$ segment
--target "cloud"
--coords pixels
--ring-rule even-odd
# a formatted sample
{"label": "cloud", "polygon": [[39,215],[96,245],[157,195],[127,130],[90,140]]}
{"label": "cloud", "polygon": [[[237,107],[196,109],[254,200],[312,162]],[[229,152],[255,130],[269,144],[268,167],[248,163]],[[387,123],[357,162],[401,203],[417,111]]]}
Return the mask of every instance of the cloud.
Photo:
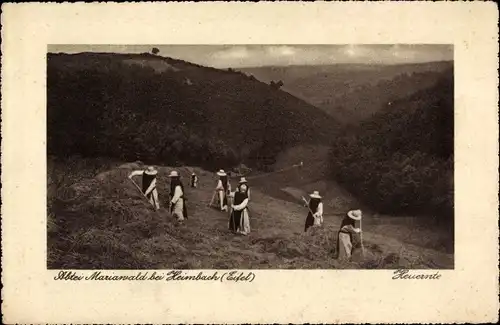
{"label": "cloud", "polygon": [[349,58],[355,59],[360,58],[371,58],[377,54],[372,47],[364,45],[360,45],[351,44],[344,46],[343,47],[341,53],[348,57]]}
{"label": "cloud", "polygon": [[356,45],[349,45],[344,48],[343,53],[349,57],[355,57],[359,56],[359,52]]}
{"label": "cloud", "polygon": [[274,64],[278,65],[283,64],[289,64],[293,62],[300,49],[293,46],[283,45],[273,45],[269,46],[257,45],[235,45],[218,49],[210,54],[210,64],[217,67],[234,67],[257,66],[264,64]]}
{"label": "cloud", "polygon": [[235,46],[233,47],[227,48],[214,53],[212,56],[216,58],[225,59],[242,59],[250,57],[250,51],[244,46]]}
{"label": "cloud", "polygon": [[296,55],[297,51],[294,47],[288,46],[271,46],[266,48],[266,51],[269,55],[274,56],[280,57],[281,56],[291,56]]}
{"label": "cloud", "polygon": [[398,44],[391,46],[387,53],[390,57],[391,56],[397,60],[412,60],[418,57],[419,53],[415,50],[408,46],[402,46]]}

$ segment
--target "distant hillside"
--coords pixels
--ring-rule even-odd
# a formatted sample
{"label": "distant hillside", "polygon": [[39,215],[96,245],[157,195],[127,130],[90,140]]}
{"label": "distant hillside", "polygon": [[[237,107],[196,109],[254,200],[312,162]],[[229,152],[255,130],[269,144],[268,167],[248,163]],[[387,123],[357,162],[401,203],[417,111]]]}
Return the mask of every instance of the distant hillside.
{"label": "distant hillside", "polygon": [[424,214],[442,218],[452,223],[453,211],[454,93],[453,86],[453,73],[450,69],[435,85],[386,106],[377,114],[357,127],[350,127],[343,137],[339,137],[331,149],[330,167],[333,178],[344,186],[351,192],[383,213],[410,213],[414,215]]}
{"label": "distant hillside", "polygon": [[238,72],[204,67],[184,61],[147,54],[117,54],[103,53],[53,54],[49,53],[47,62],[48,154],[63,156],[74,154],[85,156],[103,156],[129,160],[139,160],[173,165],[194,164],[214,169],[231,166],[240,162],[264,169],[273,164],[278,153],[285,148],[302,143],[328,143],[337,128],[337,123],[332,117],[315,107],[287,93]]}
{"label": "distant hillside", "polygon": [[284,84],[282,89],[324,110],[343,123],[356,124],[360,121],[368,118],[383,107],[388,102],[404,98],[413,93],[431,86],[437,82],[443,72],[453,67],[453,62],[431,62],[431,63],[397,65],[342,64],[319,66],[302,66],[247,68],[239,70],[245,73],[252,75],[266,83],[282,80]]}

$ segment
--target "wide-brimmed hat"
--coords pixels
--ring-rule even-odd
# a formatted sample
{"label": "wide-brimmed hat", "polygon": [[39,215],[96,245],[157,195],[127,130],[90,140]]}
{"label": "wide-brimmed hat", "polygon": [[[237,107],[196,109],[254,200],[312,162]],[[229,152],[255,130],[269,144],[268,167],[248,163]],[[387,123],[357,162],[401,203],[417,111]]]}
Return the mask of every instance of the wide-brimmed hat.
{"label": "wide-brimmed hat", "polygon": [[316,198],[318,199],[323,198],[319,195],[319,191],[315,191],[311,194],[310,195],[311,198]]}
{"label": "wide-brimmed hat", "polygon": [[222,176],[226,176],[226,174],[224,170],[222,169],[218,171],[217,174],[217,175]]}
{"label": "wide-brimmed hat", "polygon": [[362,218],[362,211],[360,210],[352,210],[347,213],[347,215],[348,217],[354,220],[361,220]]}
{"label": "wide-brimmed hat", "polygon": [[248,182],[247,181],[245,177],[241,177],[239,183],[239,184],[243,184]]}
{"label": "wide-brimmed hat", "polygon": [[145,172],[146,174],[151,175],[156,175],[158,172],[155,168],[154,166],[148,166]]}
{"label": "wide-brimmed hat", "polygon": [[174,170],[170,172],[169,177],[179,177],[179,175],[177,171]]}

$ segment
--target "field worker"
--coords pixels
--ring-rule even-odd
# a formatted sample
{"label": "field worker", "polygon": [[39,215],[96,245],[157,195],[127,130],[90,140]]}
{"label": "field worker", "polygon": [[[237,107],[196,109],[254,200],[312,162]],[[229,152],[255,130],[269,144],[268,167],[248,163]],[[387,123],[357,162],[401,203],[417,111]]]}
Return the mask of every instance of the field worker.
{"label": "field worker", "polygon": [[337,258],[341,260],[346,260],[350,259],[353,253],[360,248],[361,244],[361,228],[362,210],[352,210],[347,213],[342,222],[338,233],[337,246]]}
{"label": "field worker", "polygon": [[241,177],[239,183],[239,185],[245,184],[247,188],[247,196],[250,201],[250,186],[249,188],[248,183],[245,177]]}
{"label": "field worker", "polygon": [[309,227],[313,226],[320,226],[323,221],[323,204],[321,200],[322,197],[320,196],[318,191],[314,191],[310,196],[311,198],[308,204],[309,210],[308,214],[306,218],[305,227],[305,233]]}
{"label": "field worker", "polygon": [[153,166],[149,166],[146,170],[136,170],[130,173],[128,177],[130,179],[135,183],[133,180],[133,176],[142,176],[142,192],[157,211],[160,209],[158,197],[158,193],[156,187],[156,176],[158,172]]}
{"label": "field worker", "polygon": [[221,211],[227,211],[227,196],[230,192],[231,189],[229,181],[226,173],[222,169],[216,174],[220,177],[219,178],[215,191],[219,202],[219,206]]}
{"label": "field worker", "polygon": [[171,180],[170,185],[170,211],[172,216],[176,217],[179,222],[181,222],[186,219],[188,219],[187,213],[186,202],[184,194],[184,188],[177,171],[172,171],[169,175]]}
{"label": "field worker", "polygon": [[229,222],[229,229],[235,233],[238,233],[244,235],[248,235],[250,232],[250,224],[248,206],[249,199],[248,196],[248,187],[246,182],[240,182],[237,190],[231,195],[235,197],[232,206],[232,210]]}
{"label": "field worker", "polygon": [[191,176],[191,187],[193,188],[197,188],[198,180],[198,179],[197,175],[193,172]]}

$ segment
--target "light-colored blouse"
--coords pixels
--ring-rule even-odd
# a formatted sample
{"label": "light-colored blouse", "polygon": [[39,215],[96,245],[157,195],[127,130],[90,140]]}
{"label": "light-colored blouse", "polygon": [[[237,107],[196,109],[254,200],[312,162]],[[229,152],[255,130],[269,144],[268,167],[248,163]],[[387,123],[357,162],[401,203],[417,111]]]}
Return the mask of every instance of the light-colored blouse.
{"label": "light-colored blouse", "polygon": [[174,194],[172,200],[171,199],[172,204],[176,204],[183,194],[182,189],[180,185],[178,185],[175,187]]}

